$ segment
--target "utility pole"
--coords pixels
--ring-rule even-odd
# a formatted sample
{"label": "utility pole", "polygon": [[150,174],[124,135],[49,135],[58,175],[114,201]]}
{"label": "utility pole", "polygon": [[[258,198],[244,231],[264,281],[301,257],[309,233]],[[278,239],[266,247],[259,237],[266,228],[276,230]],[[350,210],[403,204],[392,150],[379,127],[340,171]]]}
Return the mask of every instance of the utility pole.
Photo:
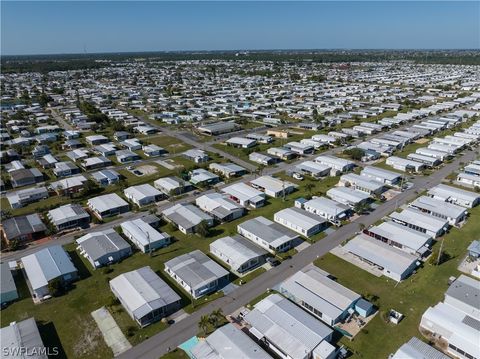
{"label": "utility pole", "polygon": [[444,241],[444,237],[442,237],[442,239],[439,251],[437,261],[437,265],[436,263],[437,267],[440,263],[440,261],[442,253],[443,245]]}
{"label": "utility pole", "polygon": [[149,247],[149,256],[152,257],[152,254],[151,241],[149,232],[145,233],[147,234],[148,243]]}

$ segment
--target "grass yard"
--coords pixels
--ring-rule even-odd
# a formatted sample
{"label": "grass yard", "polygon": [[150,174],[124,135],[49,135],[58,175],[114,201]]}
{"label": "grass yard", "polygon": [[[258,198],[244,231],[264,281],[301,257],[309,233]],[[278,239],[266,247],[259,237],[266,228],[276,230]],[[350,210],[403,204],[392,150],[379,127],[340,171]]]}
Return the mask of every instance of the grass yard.
{"label": "grass yard", "polygon": [[[211,234],[207,239],[194,235],[185,235],[168,224],[163,224],[160,229],[174,236],[175,241],[167,247],[154,252],[152,257],[138,252],[121,262],[110,266],[111,272],[103,269],[93,270],[83,257],[79,257],[75,251],[75,243],[66,246],[82,278],[64,295],[47,301],[38,305],[34,305],[23,280],[18,284],[22,294],[21,299],[2,311],[1,326],[12,321],[25,319],[34,316],[36,320],[46,324],[41,327],[42,334],[47,333],[45,343],[61,343],[66,357],[73,358],[107,358],[112,356],[89,313],[103,306],[107,306],[124,333],[129,334],[128,339],[133,344],[138,343],[167,327],[162,321],[141,330],[119,305],[112,304],[112,295],[109,288],[108,281],[122,273],[148,265],[173,288],[183,299],[185,312],[191,312],[224,294],[218,292],[195,301],[193,306],[189,297],[174,281],[163,272],[164,263],[173,258],[197,249],[208,254],[210,243],[221,237],[236,234],[236,228],[239,223],[258,216],[264,216],[272,220],[274,213],[284,208],[293,207],[295,199],[310,194],[322,194],[338,181],[338,177],[329,177],[322,180],[312,180],[296,181],[288,177],[288,179],[299,184],[299,189],[284,198],[268,198],[265,207],[249,211],[244,217],[232,222],[221,224],[211,229]],[[160,168],[158,173],[150,177],[139,177],[138,183],[149,182],[166,174],[167,170]],[[265,271],[262,267],[241,279],[248,282]],[[136,179],[127,171],[127,180],[131,186]],[[308,182],[313,184],[309,192],[305,187]],[[236,284],[240,281],[232,275],[232,279]],[[29,207],[26,211],[33,210]],[[41,205],[45,206],[44,200]]]}
{"label": "grass yard", "polygon": [[[118,173],[125,177],[128,184],[128,186],[138,185],[140,184],[149,183],[161,177],[167,176],[172,174],[172,171],[162,166],[160,166],[154,163],[149,163],[144,165],[146,165],[155,167],[157,171],[156,173],[150,175],[146,175],[138,176],[134,174],[129,170],[125,169],[118,170]],[[143,166],[141,163],[139,164],[132,164],[132,167],[136,168]]]}
{"label": "grass yard", "polygon": [[[446,290],[448,286],[448,280],[450,276],[457,276],[461,273],[456,268],[466,254],[466,249],[472,240],[477,239],[480,232],[480,224],[477,219],[480,214],[480,207],[470,210],[471,216],[462,229],[454,228],[445,236],[443,250],[449,255],[450,259],[439,266],[433,266],[427,263],[415,274],[406,280],[398,284],[392,280],[385,277],[378,278],[359,268],[331,254],[325,256],[317,260],[315,264],[337,277],[339,282],[351,289],[373,301],[379,308],[380,313],[351,341],[345,338],[340,339],[342,343],[353,351],[356,358],[385,358],[396,350],[413,336],[422,337],[418,330],[418,326],[422,315],[428,307],[433,306],[443,299]],[[382,313],[394,309],[406,315],[399,325],[387,324],[382,318]],[[434,246],[434,250],[438,250],[440,244],[438,243]],[[377,298],[375,301],[370,298]]]}
{"label": "grass yard", "polygon": [[144,141],[150,144],[154,144],[164,148],[171,154],[174,154],[182,152],[193,147],[181,141],[176,138],[165,135],[156,135],[144,137]]}

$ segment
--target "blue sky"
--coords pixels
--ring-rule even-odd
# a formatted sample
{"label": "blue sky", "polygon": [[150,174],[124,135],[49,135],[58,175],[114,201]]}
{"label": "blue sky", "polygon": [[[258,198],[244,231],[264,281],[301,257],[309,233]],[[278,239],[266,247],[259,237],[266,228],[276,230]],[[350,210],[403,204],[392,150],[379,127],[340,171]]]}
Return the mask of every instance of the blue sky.
{"label": "blue sky", "polygon": [[399,49],[480,48],[480,1],[464,2],[460,1],[446,2],[386,1],[286,2],[235,2],[231,1],[217,2],[117,2],[111,1],[101,2],[66,1],[48,2],[1,1],[1,54],[33,54],[74,53],[91,52],[109,52],[187,50],[276,49],[341,49],[388,48]]}

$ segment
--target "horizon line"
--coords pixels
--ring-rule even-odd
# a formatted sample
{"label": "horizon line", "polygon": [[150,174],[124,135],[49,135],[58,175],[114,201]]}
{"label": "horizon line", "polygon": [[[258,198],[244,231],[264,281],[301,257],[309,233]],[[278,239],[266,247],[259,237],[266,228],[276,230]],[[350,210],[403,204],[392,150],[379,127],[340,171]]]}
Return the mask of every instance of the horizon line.
{"label": "horizon line", "polygon": [[271,49],[231,49],[203,50],[153,50],[123,51],[81,52],[46,53],[16,54],[1,54],[0,58],[9,57],[21,57],[44,56],[61,56],[72,55],[85,56],[92,55],[137,54],[150,54],[154,53],[169,54],[179,54],[183,53],[187,54],[202,53],[228,53],[249,52],[253,53],[266,52],[286,52],[290,51],[305,52],[311,52],[344,51],[348,52],[357,51],[390,51],[394,52],[409,51],[413,52],[418,51],[429,51],[433,52],[450,51],[469,51],[480,52],[480,48],[273,48]]}

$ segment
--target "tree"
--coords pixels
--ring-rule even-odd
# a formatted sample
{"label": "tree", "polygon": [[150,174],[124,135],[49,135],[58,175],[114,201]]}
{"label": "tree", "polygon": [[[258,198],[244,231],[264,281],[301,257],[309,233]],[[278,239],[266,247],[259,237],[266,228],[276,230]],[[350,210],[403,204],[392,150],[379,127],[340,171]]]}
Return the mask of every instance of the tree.
{"label": "tree", "polygon": [[305,184],[305,188],[309,194],[310,196],[312,191],[315,187],[315,185],[313,183],[309,182]]}
{"label": "tree", "polygon": [[362,214],[364,214],[368,207],[369,206],[364,203],[362,202],[363,203],[359,203],[355,204],[354,208],[353,208],[355,212],[361,215]]}
{"label": "tree", "polygon": [[344,151],[344,153],[354,160],[361,161],[365,154],[365,152],[363,149],[357,148],[352,148]]}
{"label": "tree", "polygon": [[48,283],[47,287],[50,294],[50,295],[54,296],[58,296],[62,293],[63,289],[62,283],[61,282],[59,278],[55,278],[51,280]]}
{"label": "tree", "polygon": [[209,319],[210,319],[210,322],[215,329],[222,320],[224,316],[224,314],[221,308],[219,308],[211,312]]}
{"label": "tree", "polygon": [[203,219],[196,227],[196,231],[200,236],[204,237],[208,237],[210,234],[210,230],[208,225],[206,221],[204,220]]}
{"label": "tree", "polygon": [[209,316],[205,315],[202,315],[198,324],[199,328],[205,336],[207,333],[208,329],[210,325],[210,320]]}

